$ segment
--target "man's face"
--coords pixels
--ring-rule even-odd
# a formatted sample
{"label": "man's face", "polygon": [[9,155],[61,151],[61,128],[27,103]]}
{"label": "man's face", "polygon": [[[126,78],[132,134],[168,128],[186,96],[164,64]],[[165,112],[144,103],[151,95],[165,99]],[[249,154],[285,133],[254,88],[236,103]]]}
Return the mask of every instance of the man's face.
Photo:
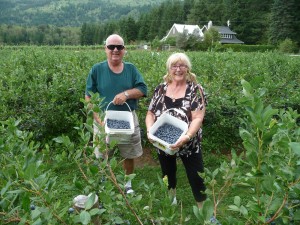
{"label": "man's face", "polygon": [[114,36],[109,39],[108,39],[105,47],[105,51],[107,56],[107,60],[112,63],[114,64],[118,64],[122,62],[123,57],[125,53],[125,48],[123,44],[124,43],[122,39],[121,38],[117,36]]}

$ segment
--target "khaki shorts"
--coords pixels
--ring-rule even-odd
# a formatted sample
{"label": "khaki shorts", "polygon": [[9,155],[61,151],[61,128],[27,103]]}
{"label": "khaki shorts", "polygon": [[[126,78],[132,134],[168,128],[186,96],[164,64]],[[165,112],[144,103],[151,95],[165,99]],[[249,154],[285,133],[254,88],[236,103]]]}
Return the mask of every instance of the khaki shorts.
{"label": "khaki shorts", "polygon": [[[132,159],[141,156],[143,153],[143,151],[141,143],[141,139],[140,128],[138,120],[138,118],[135,111],[132,111],[134,123],[134,132],[131,136],[130,144],[118,144],[117,146],[120,152],[120,155],[124,158]],[[97,146],[94,146],[94,152],[96,156],[96,158],[100,158],[102,154]],[[94,125],[94,141],[100,133],[99,129],[98,129],[97,125]],[[111,155],[113,152],[110,151],[109,155]]]}

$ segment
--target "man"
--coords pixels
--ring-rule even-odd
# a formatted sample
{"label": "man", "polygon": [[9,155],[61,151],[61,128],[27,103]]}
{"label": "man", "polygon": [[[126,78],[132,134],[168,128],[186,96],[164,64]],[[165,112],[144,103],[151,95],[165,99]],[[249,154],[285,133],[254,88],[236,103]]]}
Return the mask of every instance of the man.
{"label": "man", "polygon": [[[123,166],[126,175],[132,174],[134,170],[134,158],[141,156],[143,152],[141,144],[141,140],[139,124],[137,116],[134,110],[137,108],[138,100],[140,98],[147,95],[147,87],[141,74],[133,64],[123,61],[123,57],[125,53],[124,41],[122,37],[116,34],[112,34],[106,39],[105,48],[107,59],[105,61],[95,64],[89,72],[86,84],[86,94],[85,98],[88,102],[91,96],[88,92],[99,93],[100,97],[104,99],[102,109],[105,109],[110,102],[112,102],[109,107],[110,110],[124,111],[129,109],[125,102],[128,104],[132,111],[135,125],[134,134],[132,135],[130,144],[118,144],[121,156],[124,157]],[[131,182],[130,181],[125,184],[125,189],[126,193],[133,193]],[[103,123],[98,115],[94,113],[94,120],[103,126]],[[96,157],[99,157],[99,153],[96,148],[95,151]]]}

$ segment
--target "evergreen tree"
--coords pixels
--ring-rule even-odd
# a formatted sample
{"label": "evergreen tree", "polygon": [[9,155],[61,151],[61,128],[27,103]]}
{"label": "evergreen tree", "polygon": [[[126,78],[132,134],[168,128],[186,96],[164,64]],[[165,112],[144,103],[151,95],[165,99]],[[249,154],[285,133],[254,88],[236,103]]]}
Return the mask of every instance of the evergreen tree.
{"label": "evergreen tree", "polygon": [[[150,40],[152,40],[156,37],[158,36],[159,31],[159,27],[160,27],[162,22],[161,19],[162,14],[164,10],[164,6],[163,3],[160,7],[156,7],[152,10],[151,11],[149,15],[149,21],[148,21],[150,25],[149,30],[149,35],[148,35]],[[159,38],[161,38],[160,36]]]}
{"label": "evergreen tree", "polygon": [[208,8],[206,2],[206,0],[195,0],[194,5],[190,11],[190,13],[187,17],[187,21],[189,25],[190,24],[199,25],[201,28],[202,26],[202,25],[207,23],[210,19],[206,16],[209,14]]}
{"label": "evergreen tree", "polygon": [[271,9],[271,17],[269,33],[270,42],[273,44],[277,44],[282,41],[289,38],[290,39],[298,42],[299,44],[299,30],[299,22],[300,24],[299,17],[299,2],[296,0],[274,0],[274,2]]}
{"label": "evergreen tree", "polygon": [[164,3],[162,18],[160,27],[159,31],[158,36],[161,37],[165,36],[168,31],[172,26],[175,23],[180,23],[180,24],[184,23],[184,19],[185,17],[184,15],[183,4],[181,1],[177,0],[173,0],[173,1],[170,0]]}
{"label": "evergreen tree", "polygon": [[187,21],[188,18],[187,18],[190,13],[192,8],[193,8],[194,2],[196,0],[184,0],[183,5],[184,17],[184,21]]}
{"label": "evergreen tree", "polygon": [[138,40],[143,40],[148,41],[152,40],[149,37],[150,20],[150,16],[147,14],[143,14],[137,23],[138,23],[139,30],[138,33]]}
{"label": "evergreen tree", "polygon": [[231,29],[238,34],[238,38],[242,40],[248,44],[256,44],[266,42],[267,28],[269,24],[269,13],[272,0],[263,0],[265,1],[257,0],[250,0],[252,1],[244,0],[224,0],[224,12],[223,21],[230,20]]}

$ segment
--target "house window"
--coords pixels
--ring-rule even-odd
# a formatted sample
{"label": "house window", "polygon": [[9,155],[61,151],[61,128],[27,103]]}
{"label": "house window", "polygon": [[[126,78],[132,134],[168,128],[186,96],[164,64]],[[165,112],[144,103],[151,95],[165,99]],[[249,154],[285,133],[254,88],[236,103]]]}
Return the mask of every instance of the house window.
{"label": "house window", "polygon": [[173,30],[173,34],[177,33],[176,32],[174,27]]}
{"label": "house window", "polygon": [[230,34],[221,34],[221,37],[227,39],[232,39],[232,35]]}

